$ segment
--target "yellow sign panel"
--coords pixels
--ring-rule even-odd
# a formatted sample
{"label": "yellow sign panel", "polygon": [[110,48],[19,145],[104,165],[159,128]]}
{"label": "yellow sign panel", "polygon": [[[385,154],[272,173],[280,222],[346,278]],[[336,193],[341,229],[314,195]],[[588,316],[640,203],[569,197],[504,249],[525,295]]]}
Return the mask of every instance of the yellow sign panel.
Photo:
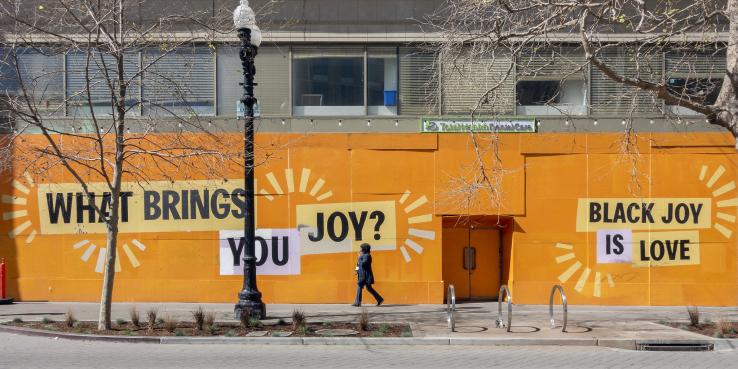
{"label": "yellow sign panel", "polygon": [[635,232],[632,234],[633,248],[633,261],[633,267],[695,265],[700,264],[700,256],[699,231],[671,231],[669,232]]}
{"label": "yellow sign panel", "polygon": [[711,227],[712,203],[711,198],[657,198],[645,199],[623,198],[578,198],[576,232],[594,232],[601,229],[662,230],[685,229],[705,229]]}
{"label": "yellow sign panel", "polygon": [[[238,229],[243,223],[244,192],[241,183],[234,181],[178,181],[173,183],[168,181],[151,182],[144,184],[125,182],[122,187],[120,214],[120,232],[216,231],[226,229]],[[90,191],[95,194],[94,204],[83,194],[79,185],[72,183],[61,184],[39,184],[38,197],[41,234],[105,233],[106,229],[93,205],[108,210],[111,198],[106,185],[99,183],[89,184]]]}
{"label": "yellow sign panel", "polygon": [[370,244],[373,250],[393,250],[397,249],[395,205],[395,201],[376,201],[372,202],[337,203],[325,204],[297,205],[297,227],[300,232],[301,249],[302,255],[348,252],[358,249],[359,245],[365,242]]}

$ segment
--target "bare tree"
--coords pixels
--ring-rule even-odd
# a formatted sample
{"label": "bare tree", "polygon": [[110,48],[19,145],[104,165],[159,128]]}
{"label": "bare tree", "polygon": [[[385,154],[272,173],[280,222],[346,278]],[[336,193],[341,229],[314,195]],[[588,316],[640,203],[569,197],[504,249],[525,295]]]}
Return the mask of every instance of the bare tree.
{"label": "bare tree", "polygon": [[[190,174],[213,178],[230,165],[239,166],[244,155],[238,146],[230,147],[213,133],[213,125],[201,116],[192,86],[184,83],[193,69],[198,68],[198,53],[211,51],[210,41],[221,32],[231,32],[229,10],[217,15],[210,11],[179,14],[182,10],[158,1],[132,0],[62,0],[38,2],[11,0],[0,0],[0,68],[4,78],[0,107],[8,125],[8,134],[0,136],[0,162],[6,166],[21,163],[38,175],[61,168],[74,178],[106,227],[107,254],[103,276],[98,329],[109,329],[120,216],[123,180],[143,183],[152,178],[182,179]],[[101,202],[99,193],[89,185],[94,182],[104,184],[105,195]],[[46,67],[32,71],[27,68],[32,58]],[[43,139],[29,139],[25,133],[36,133]],[[148,92],[145,96],[139,92],[144,88]]]}
{"label": "bare tree", "polygon": [[[508,93],[513,77],[539,77],[554,68],[564,71],[562,80],[570,79],[581,73],[593,75],[590,83],[615,83],[623,87],[606,101],[591,101],[593,112],[627,111],[631,113],[659,111],[667,117],[678,117],[682,112],[703,114],[709,123],[723,127],[738,137],[738,0],[654,0],[573,1],[565,0],[448,0],[438,12],[427,19],[426,25],[443,36],[439,52],[445,72],[454,71],[463,76],[466,65],[476,65],[488,75],[495,60],[504,59],[510,69],[497,70],[495,79],[498,83],[489,83],[477,92],[477,105],[468,107],[471,112],[494,112],[500,97]],[[561,108],[551,99],[545,104],[554,108]],[[626,129],[630,131],[632,122],[628,117]],[[468,79],[480,80],[478,74]],[[564,115],[572,113],[563,108]]]}

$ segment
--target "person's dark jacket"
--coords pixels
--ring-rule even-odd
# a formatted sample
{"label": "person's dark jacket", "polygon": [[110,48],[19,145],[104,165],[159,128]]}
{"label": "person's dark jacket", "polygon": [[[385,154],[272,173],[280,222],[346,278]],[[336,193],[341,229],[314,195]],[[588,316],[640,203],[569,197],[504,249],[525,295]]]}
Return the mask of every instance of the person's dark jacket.
{"label": "person's dark jacket", "polygon": [[357,263],[358,271],[357,269],[358,281],[359,284],[363,284],[370,285],[374,283],[374,278],[371,265],[372,263],[372,259],[370,254],[361,254],[358,259]]}

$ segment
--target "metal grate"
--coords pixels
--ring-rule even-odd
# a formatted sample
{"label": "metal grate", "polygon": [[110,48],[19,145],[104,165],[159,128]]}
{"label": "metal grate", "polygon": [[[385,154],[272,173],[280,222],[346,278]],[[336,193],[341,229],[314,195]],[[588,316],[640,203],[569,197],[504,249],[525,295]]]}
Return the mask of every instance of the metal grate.
{"label": "metal grate", "polygon": [[688,342],[684,343],[670,343],[667,342],[663,343],[640,343],[636,345],[637,350],[642,351],[714,351],[714,344],[710,343],[697,343],[699,342],[691,343]]}

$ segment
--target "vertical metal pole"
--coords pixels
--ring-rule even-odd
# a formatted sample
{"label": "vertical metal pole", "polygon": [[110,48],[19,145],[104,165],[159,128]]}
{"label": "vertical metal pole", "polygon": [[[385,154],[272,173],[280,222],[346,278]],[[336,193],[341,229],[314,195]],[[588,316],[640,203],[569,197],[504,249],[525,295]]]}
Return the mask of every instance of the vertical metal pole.
{"label": "vertical metal pole", "polygon": [[6,267],[5,260],[3,257],[0,262],[0,299],[5,299],[6,297]]}
{"label": "vertical metal pole", "polygon": [[244,277],[243,288],[239,295],[239,300],[235,308],[235,314],[238,319],[245,312],[256,319],[263,319],[266,315],[265,306],[261,299],[261,294],[258,290],[256,282],[255,232],[254,179],[254,106],[256,102],[254,95],[254,78],[255,72],[254,59],[257,54],[257,47],[251,44],[251,29],[243,28],[238,30],[241,46],[239,55],[242,63],[244,78],[243,86],[244,92],[241,100],[245,108],[244,131],[244,185],[245,195],[244,230],[245,254],[243,259],[244,265]]}

